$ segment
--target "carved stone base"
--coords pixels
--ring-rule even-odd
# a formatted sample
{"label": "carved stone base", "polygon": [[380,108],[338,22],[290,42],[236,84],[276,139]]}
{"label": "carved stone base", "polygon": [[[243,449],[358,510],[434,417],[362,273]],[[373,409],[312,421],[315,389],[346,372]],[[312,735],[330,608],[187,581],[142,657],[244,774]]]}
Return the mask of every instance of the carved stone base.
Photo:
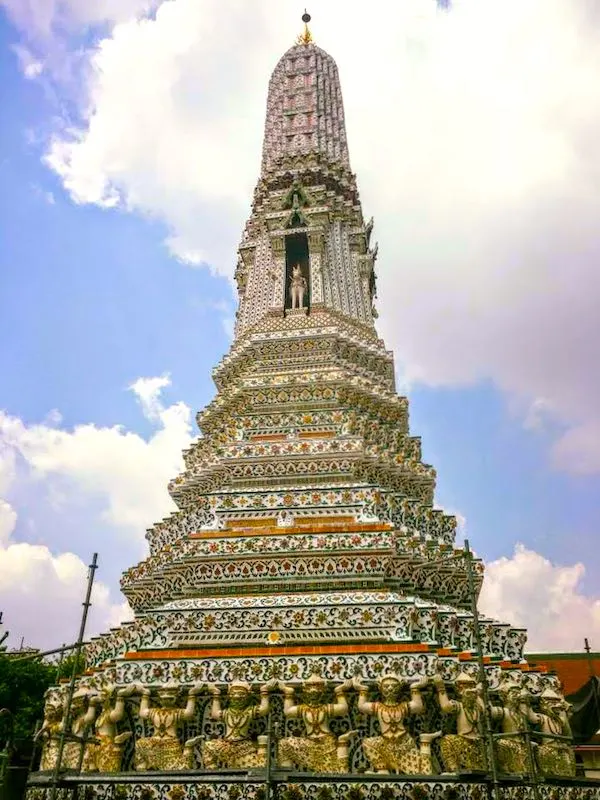
{"label": "carved stone base", "polygon": [[308,313],[308,309],[305,305],[305,307],[292,309],[293,308],[286,308],[284,311],[286,317],[291,316],[289,317],[296,316],[306,316]]}
{"label": "carved stone base", "polygon": [[[253,770],[247,773],[207,773],[195,772],[165,775],[158,773],[66,777],[60,782],[56,800],[72,800],[74,788],[78,788],[77,797],[87,800],[233,800],[266,800],[265,770]],[[442,776],[403,778],[393,779],[389,776],[365,775],[339,775],[318,776],[274,770],[271,777],[271,800],[486,800],[489,796],[489,784],[485,779],[467,776],[458,777]],[[500,800],[600,800],[600,782],[580,780],[572,781],[547,781],[534,788],[528,781],[508,781],[500,780]],[[51,800],[51,776],[35,774],[30,777],[25,800]]]}

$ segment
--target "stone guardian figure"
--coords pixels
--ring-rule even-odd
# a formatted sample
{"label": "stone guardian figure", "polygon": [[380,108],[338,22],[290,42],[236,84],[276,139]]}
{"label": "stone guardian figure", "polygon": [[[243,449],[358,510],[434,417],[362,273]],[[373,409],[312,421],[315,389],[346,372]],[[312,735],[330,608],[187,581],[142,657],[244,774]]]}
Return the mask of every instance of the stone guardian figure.
{"label": "stone guardian figure", "polygon": [[[547,777],[558,777],[573,778],[576,774],[576,764],[574,754],[571,746],[572,734],[568,713],[570,706],[563,697],[551,688],[547,688],[542,693],[540,699],[540,711],[537,713],[532,710],[529,704],[530,697],[522,697],[525,701],[524,708],[529,722],[540,727],[542,735],[542,743],[536,747],[536,760],[538,768],[541,774]],[[552,736],[563,736],[564,740],[550,738]],[[544,733],[549,737],[544,739]]]}
{"label": "stone guardian figure", "polygon": [[291,309],[300,309],[304,307],[304,297],[307,287],[307,283],[305,278],[302,273],[300,265],[298,264],[293,266],[290,281]]}
{"label": "stone guardian figure", "polygon": [[430,680],[426,677],[410,685],[410,700],[401,701],[400,697],[407,682],[392,674],[385,674],[378,680],[382,701],[369,702],[367,698],[369,690],[367,686],[358,682],[354,685],[359,690],[358,707],[359,711],[368,716],[377,717],[382,735],[363,739],[363,751],[373,770],[381,774],[433,774],[430,746],[431,741],[441,735],[440,732],[421,734],[419,749],[404,724],[409,716],[422,714],[425,710],[420,690],[426,686]]}
{"label": "stone guardian figure", "polygon": [[503,707],[492,707],[492,719],[500,718],[502,733],[514,734],[510,737],[499,737],[496,741],[498,764],[500,771],[507,774],[528,775],[530,771],[530,760],[527,739],[525,735],[528,730],[528,719],[523,707],[523,694],[520,685],[509,678],[502,683],[499,689],[499,693],[503,701]]}
{"label": "stone guardian figure", "polygon": [[326,687],[325,680],[314,673],[303,685],[303,703],[297,704],[294,699],[295,690],[293,686],[284,686],[284,716],[289,719],[301,719],[304,724],[306,733],[303,737],[287,737],[280,740],[278,747],[278,766],[285,768],[298,767],[303,770],[323,773],[348,772],[348,741],[356,732],[351,731],[337,738],[330,730],[330,718],[345,716],[348,712],[348,704],[344,693],[352,686],[350,681],[335,687],[335,703],[325,703]]}
{"label": "stone guardian figure", "polygon": [[[61,769],[77,770],[84,755],[85,737],[87,730],[93,723],[95,715],[95,709],[88,704],[89,692],[85,690],[79,690],[73,695],[71,707],[71,720],[70,729],[65,737],[61,761]],[[40,766],[40,770],[54,770],[57,761],[60,747],[60,740],[65,722],[66,709],[64,700],[50,690],[47,695],[44,720],[43,724],[36,738],[44,741]]]}
{"label": "stone guardian figure", "polygon": [[117,691],[116,687],[112,684],[106,684],[100,690],[98,694],[92,696],[89,704],[99,712],[94,723],[94,739],[87,744],[83,767],[83,771],[112,773],[120,771],[123,752],[125,742],[133,735],[129,730],[118,735],[117,730],[118,723],[122,721],[125,716],[126,699],[136,692],[139,688],[134,684]]}
{"label": "stone guardian figure", "polygon": [[259,736],[256,743],[251,739],[249,733],[250,726],[254,719],[267,715],[269,711],[269,690],[275,686],[277,682],[270,682],[260,687],[260,704],[252,703],[252,690],[248,683],[236,680],[229,685],[227,694],[229,707],[223,708],[221,702],[221,689],[217,686],[210,686],[212,701],[210,715],[212,720],[221,721],[225,724],[225,734],[223,738],[206,741],[203,746],[203,761],[206,769],[239,769],[266,766],[266,758],[267,736]]}
{"label": "stone guardian figure", "polygon": [[456,715],[457,733],[444,735],[441,740],[440,747],[445,773],[456,773],[461,771],[476,772],[480,771],[485,772],[487,762],[485,744],[482,734],[485,711],[485,707],[474,679],[463,671],[456,679],[455,683],[458,699],[452,701],[448,697],[444,681],[441,675],[436,675],[433,679],[442,713]]}
{"label": "stone guardian figure", "polygon": [[58,697],[54,691],[50,689],[46,692],[45,699],[44,719],[41,727],[36,736],[36,741],[42,741],[42,752],[40,764],[40,770],[45,771],[54,770],[58,756],[59,742],[62,727],[64,712],[62,700]]}
{"label": "stone guardian figure", "polygon": [[182,746],[178,737],[178,729],[184,721],[193,720],[195,713],[197,695],[202,691],[203,685],[196,685],[189,690],[186,706],[182,709],[177,706],[179,687],[177,683],[163,685],[158,691],[159,706],[150,705],[151,689],[143,688],[139,714],[141,720],[148,720],[154,729],[152,736],[139,738],[136,743],[134,766],[137,771],[155,770],[162,771],[191,769],[193,765],[193,750],[200,737],[189,739]]}

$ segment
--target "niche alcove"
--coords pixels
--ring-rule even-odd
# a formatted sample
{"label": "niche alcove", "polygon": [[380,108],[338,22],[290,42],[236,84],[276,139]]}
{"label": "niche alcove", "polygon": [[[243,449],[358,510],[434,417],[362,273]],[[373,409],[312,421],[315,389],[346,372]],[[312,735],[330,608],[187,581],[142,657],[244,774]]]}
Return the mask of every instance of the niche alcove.
{"label": "niche alcove", "polygon": [[300,265],[301,271],[306,281],[306,290],[304,296],[304,305],[309,311],[310,307],[310,275],[308,238],[305,232],[288,233],[285,237],[285,249],[286,267],[285,290],[285,301],[284,305],[285,309],[291,309],[291,301],[290,282],[293,268],[296,264]]}

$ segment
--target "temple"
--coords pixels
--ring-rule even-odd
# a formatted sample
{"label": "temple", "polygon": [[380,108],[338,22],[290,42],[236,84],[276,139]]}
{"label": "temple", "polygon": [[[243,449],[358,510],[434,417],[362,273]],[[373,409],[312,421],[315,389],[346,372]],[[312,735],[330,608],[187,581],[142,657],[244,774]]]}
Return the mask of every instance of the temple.
{"label": "temple", "polygon": [[236,273],[239,300],[233,344],[213,373],[217,396],[196,418],[202,435],[184,454],[185,469],[168,486],[178,511],[147,530],[149,557],[123,574],[122,590],[135,614],[134,620],[91,640],[85,647],[86,666],[67,717],[64,685],[49,690],[42,734],[42,764],[29,781],[29,800],[49,800],[52,792],[79,788],[86,800],[210,800],[219,798],[302,800],[350,800],[521,798],[600,798],[600,791],[576,777],[566,702],[557,676],[524,660],[525,631],[475,613],[484,566],[456,541],[456,519],[434,505],[436,470],[422,460],[420,439],[409,430],[408,400],[396,393],[393,357],[375,329],[377,245],[373,242],[373,220],[365,218],[350,160],[340,82],[335,61],[312,41],[305,13],[303,34],[278,62],[269,81],[261,170],[239,248]]}

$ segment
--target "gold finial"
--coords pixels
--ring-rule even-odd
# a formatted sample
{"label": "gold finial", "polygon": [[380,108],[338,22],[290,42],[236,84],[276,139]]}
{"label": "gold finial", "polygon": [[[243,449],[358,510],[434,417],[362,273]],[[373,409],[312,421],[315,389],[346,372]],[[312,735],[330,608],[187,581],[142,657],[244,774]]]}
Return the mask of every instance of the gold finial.
{"label": "gold finial", "polygon": [[302,16],[302,20],[304,24],[304,32],[297,37],[296,43],[306,45],[310,44],[313,40],[312,35],[308,27],[308,23],[310,22],[311,18],[310,14],[307,13],[306,9]]}

